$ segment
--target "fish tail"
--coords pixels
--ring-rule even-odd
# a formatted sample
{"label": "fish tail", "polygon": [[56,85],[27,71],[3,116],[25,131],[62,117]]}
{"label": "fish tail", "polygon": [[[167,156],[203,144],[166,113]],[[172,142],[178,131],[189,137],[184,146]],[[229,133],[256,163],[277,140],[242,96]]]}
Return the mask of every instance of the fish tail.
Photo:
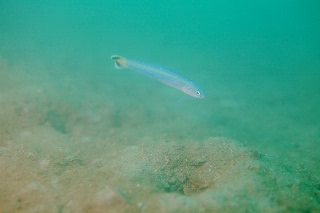
{"label": "fish tail", "polygon": [[118,55],[113,55],[112,54],[111,59],[115,61],[115,64],[114,65],[116,69],[121,69],[125,68],[125,60],[127,60],[123,57]]}

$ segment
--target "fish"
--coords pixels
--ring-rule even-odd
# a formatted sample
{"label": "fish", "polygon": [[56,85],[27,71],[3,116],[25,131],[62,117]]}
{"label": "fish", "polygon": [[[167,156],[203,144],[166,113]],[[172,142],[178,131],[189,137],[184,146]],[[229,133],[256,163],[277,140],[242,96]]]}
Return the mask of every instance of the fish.
{"label": "fish", "polygon": [[124,69],[124,68],[132,70],[145,75],[162,83],[181,91],[186,94],[195,98],[204,98],[205,94],[204,90],[196,83],[186,78],[181,76],[178,74],[167,69],[163,68],[137,61],[125,58],[121,56],[117,55],[112,55],[110,59],[114,60],[114,65],[116,69]]}

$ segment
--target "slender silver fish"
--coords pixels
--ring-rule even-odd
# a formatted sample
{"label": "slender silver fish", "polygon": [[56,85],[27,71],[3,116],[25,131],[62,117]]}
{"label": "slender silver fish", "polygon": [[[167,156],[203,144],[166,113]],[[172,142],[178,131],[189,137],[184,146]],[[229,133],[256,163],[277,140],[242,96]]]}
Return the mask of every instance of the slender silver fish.
{"label": "slender silver fish", "polygon": [[136,61],[128,59],[118,55],[111,55],[111,59],[115,61],[115,68],[120,69],[127,68],[150,77],[163,83],[167,85],[177,89],[193,97],[198,98],[204,98],[205,94],[202,88],[198,85],[192,81],[181,76],[171,71],[162,68]]}

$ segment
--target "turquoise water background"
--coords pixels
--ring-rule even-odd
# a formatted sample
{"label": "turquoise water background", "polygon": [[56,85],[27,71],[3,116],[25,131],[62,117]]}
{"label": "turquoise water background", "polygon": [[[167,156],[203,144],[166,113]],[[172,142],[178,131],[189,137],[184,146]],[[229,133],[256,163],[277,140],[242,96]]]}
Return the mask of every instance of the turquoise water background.
{"label": "turquoise water background", "polygon": [[[265,142],[270,146],[285,146],[310,135],[305,127],[310,125],[318,127],[319,110],[320,48],[319,5],[314,1],[272,1],[261,3],[254,1],[205,1],[201,2],[193,1],[176,2],[168,1],[81,1],[56,2],[22,1],[1,1],[1,57],[11,61],[40,61],[46,64],[46,73],[49,79],[38,79],[42,81],[68,78],[74,85],[76,91],[63,91],[61,96],[72,97],[83,100],[93,95],[98,99],[109,100],[123,106],[127,104],[150,110],[150,113],[156,113],[156,109],[174,105],[182,96],[179,92],[132,72],[114,70],[109,56],[116,54],[172,69],[202,85],[206,92],[206,98],[202,100],[193,100],[189,97],[179,103],[176,108],[188,117],[202,118],[197,120],[190,120],[190,126],[202,125],[196,137],[206,137],[210,134],[229,137],[244,141],[251,141],[255,144]],[[177,134],[184,136],[188,130],[178,127]],[[36,79],[31,70],[29,79]],[[319,139],[319,132],[311,136]],[[110,91],[104,90],[103,85],[107,85]],[[287,122],[293,123],[294,131]],[[223,128],[217,132],[216,125]],[[234,110],[242,105],[240,111]]]}
{"label": "turquoise water background", "polygon": [[[320,106],[320,4],[316,1],[234,1],[167,1],[131,1],[127,0],[109,1],[12,1],[0,1],[0,58],[7,61],[10,66],[21,67],[13,72],[1,69],[2,76],[9,76],[15,83],[0,81],[3,94],[21,83],[39,85],[57,101],[78,108],[94,118],[98,114],[97,110],[106,106],[111,112],[112,121],[106,121],[106,127],[118,127],[123,129],[117,138],[120,147],[124,147],[149,138],[154,143],[170,140],[179,141],[201,141],[211,137],[225,137],[239,141],[249,147],[269,156],[277,156],[279,162],[284,161],[295,168],[299,166],[306,169],[302,171],[309,176],[303,180],[315,188],[315,196],[319,196]],[[167,86],[129,70],[115,70],[110,56],[114,54],[168,68],[198,83],[204,88],[207,96],[203,99],[195,99]],[[62,132],[69,131],[62,125],[56,124],[56,128]],[[300,174],[302,170],[296,170],[294,174]]]}

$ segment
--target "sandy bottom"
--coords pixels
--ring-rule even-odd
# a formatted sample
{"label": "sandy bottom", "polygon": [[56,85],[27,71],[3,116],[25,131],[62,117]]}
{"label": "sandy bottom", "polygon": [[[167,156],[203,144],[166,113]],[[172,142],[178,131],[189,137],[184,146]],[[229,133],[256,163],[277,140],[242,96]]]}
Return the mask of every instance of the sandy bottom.
{"label": "sandy bottom", "polygon": [[[153,116],[142,113],[142,109],[136,108],[129,110],[119,109],[117,102],[101,103],[87,101],[77,101],[74,105],[71,97],[60,98],[54,91],[56,84],[33,82],[19,72],[21,67],[10,68],[3,60],[1,64],[0,95],[0,212],[148,212],[320,212],[320,183],[310,168],[316,170],[317,166],[284,162],[280,155],[272,156],[257,150],[246,144],[222,137],[201,137],[197,140],[192,137],[181,137],[160,128],[167,120],[163,112]],[[182,122],[178,116],[172,122]],[[65,80],[63,86],[70,84]],[[224,104],[235,105],[229,101]]]}

